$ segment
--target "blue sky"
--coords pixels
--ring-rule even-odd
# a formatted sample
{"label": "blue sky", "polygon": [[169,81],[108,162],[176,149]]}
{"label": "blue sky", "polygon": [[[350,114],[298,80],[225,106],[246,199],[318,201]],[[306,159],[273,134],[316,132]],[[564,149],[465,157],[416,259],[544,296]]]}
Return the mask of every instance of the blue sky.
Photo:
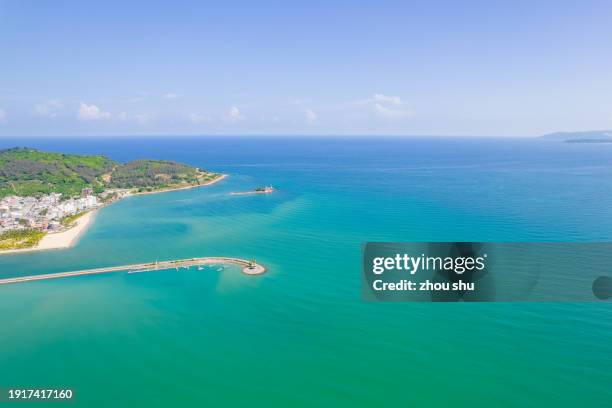
{"label": "blue sky", "polygon": [[560,130],[612,129],[612,1],[580,1],[429,1],[425,2],[361,1],[255,1],[203,2],[107,1],[101,2],[0,0],[0,136],[59,136],[177,134],[269,134],[280,135],[341,134],[527,136]]}

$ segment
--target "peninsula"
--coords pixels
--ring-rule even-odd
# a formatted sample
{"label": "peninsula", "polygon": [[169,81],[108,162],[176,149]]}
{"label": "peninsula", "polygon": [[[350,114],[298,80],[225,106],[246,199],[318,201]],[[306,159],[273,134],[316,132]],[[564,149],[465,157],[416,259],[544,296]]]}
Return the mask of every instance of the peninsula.
{"label": "peninsula", "polygon": [[129,195],[158,193],[213,184],[226,176],[172,161],[156,160],[138,160],[120,164],[101,155],[76,155],[45,152],[30,148],[13,148],[0,151],[0,254],[37,250],[66,248],[73,245],[92,220],[97,209]]}

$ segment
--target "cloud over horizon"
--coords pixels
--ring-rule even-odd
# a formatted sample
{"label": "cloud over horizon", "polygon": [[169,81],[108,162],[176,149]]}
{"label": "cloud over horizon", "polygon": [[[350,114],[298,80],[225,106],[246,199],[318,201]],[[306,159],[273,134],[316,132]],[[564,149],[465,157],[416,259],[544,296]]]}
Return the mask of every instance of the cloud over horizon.
{"label": "cloud over horizon", "polygon": [[378,93],[374,93],[370,101],[373,105],[374,112],[380,117],[388,119],[400,119],[412,117],[414,115],[414,111],[410,108],[406,107],[399,96],[389,96]]}
{"label": "cloud over horizon", "polygon": [[318,115],[311,109],[306,109],[305,114],[305,115],[307,122],[312,124],[313,123],[317,121],[318,117]]}
{"label": "cloud over horizon", "polygon": [[401,98],[398,96],[389,96],[381,94],[375,94],[377,93],[373,94],[372,98],[375,102],[382,103],[387,103],[391,104],[400,105],[402,104]]}
{"label": "cloud over horizon", "polygon": [[89,105],[81,101],[79,108],[77,112],[77,117],[81,120],[87,121],[94,120],[102,120],[111,118],[111,113],[102,111],[99,107],[93,104]]}
{"label": "cloud over horizon", "polygon": [[239,122],[245,120],[246,120],[246,116],[243,115],[238,107],[234,106],[231,106],[227,111],[225,117],[227,121],[232,122]]}

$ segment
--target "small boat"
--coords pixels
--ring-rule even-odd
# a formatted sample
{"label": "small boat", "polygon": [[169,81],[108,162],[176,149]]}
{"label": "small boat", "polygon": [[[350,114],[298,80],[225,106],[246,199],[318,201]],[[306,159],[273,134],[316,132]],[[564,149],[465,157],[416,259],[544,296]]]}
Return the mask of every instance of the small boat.
{"label": "small boat", "polygon": [[202,266],[198,266],[197,270],[202,270],[205,268]]}

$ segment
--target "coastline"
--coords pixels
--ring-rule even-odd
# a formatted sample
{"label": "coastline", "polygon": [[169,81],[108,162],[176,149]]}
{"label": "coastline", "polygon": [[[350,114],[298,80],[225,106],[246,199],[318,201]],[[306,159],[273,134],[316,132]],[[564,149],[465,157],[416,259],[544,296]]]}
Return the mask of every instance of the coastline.
{"label": "coastline", "polygon": [[[64,231],[53,233],[47,233],[36,246],[29,248],[0,250],[0,255],[7,255],[50,250],[65,249],[74,246],[83,234],[92,223],[98,210],[106,206],[105,204],[102,207],[89,211],[84,214],[77,219],[72,227]],[[192,185],[175,188],[171,188],[148,192],[132,193],[125,196],[154,194],[182,190],[211,185],[216,183],[227,177],[227,173],[220,176],[203,184]],[[114,202],[118,201],[121,199],[113,201]]]}
{"label": "coastline", "polygon": [[149,191],[130,193],[129,195],[135,196],[136,195],[145,195],[176,191],[190,189],[199,187],[208,186],[216,183],[222,180],[227,177],[227,174],[221,174],[220,176],[214,179],[202,184],[194,184],[178,187],[173,187],[151,191]]}
{"label": "coastline", "polygon": [[30,248],[3,250],[5,251],[0,251],[0,255],[16,254],[21,253],[68,248],[76,244],[76,243],[82,235],[91,224],[96,215],[97,209],[85,213],[76,220],[74,226],[64,231],[53,233],[47,233],[36,246]]}

